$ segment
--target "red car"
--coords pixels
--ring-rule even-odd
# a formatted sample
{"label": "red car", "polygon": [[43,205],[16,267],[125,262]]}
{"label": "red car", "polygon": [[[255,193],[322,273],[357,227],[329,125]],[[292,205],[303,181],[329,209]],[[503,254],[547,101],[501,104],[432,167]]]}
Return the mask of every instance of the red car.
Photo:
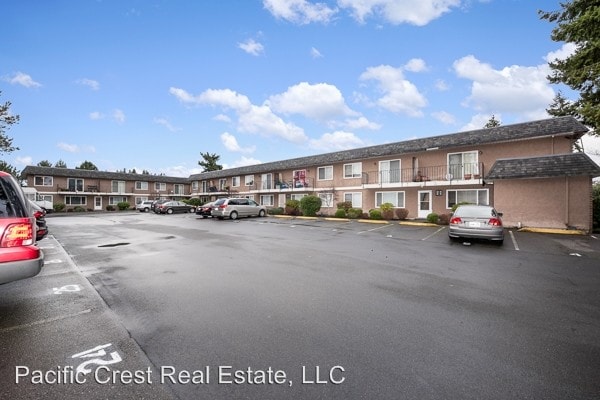
{"label": "red car", "polygon": [[6,283],[35,276],[40,272],[44,264],[44,258],[43,253],[36,244],[36,220],[30,205],[26,199],[20,186],[14,177],[6,172],[0,171],[0,284]]}

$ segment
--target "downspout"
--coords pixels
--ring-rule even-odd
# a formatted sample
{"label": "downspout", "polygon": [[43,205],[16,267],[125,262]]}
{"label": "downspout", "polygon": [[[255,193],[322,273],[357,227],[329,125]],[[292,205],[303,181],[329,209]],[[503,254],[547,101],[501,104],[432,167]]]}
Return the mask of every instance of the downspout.
{"label": "downspout", "polygon": [[566,191],[565,195],[566,199],[565,204],[565,221],[566,219],[565,225],[568,229],[569,225],[569,177],[565,175],[565,187]]}

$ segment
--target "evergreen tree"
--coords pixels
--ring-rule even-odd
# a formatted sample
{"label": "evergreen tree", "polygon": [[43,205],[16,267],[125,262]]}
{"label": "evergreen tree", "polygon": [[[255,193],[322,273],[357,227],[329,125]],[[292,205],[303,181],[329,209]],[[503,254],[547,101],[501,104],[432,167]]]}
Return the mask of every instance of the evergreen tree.
{"label": "evergreen tree", "polygon": [[200,153],[203,159],[203,161],[199,161],[198,164],[204,168],[202,172],[214,171],[223,169],[222,165],[217,164],[218,160],[219,160],[220,156],[216,154],[211,154],[207,152],[205,153]]}

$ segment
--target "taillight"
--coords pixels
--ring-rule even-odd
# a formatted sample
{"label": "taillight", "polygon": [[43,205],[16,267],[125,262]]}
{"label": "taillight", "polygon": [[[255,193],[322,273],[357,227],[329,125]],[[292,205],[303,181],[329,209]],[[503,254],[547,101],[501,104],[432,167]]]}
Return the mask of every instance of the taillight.
{"label": "taillight", "polygon": [[453,217],[452,219],[451,217],[450,224],[460,224],[462,221],[460,217]]}
{"label": "taillight", "polygon": [[34,212],[34,216],[37,220],[38,219],[43,216],[44,216],[44,213],[41,211],[36,211]]}
{"label": "taillight", "polygon": [[224,209],[228,206],[226,204],[222,204],[220,205],[219,206],[220,209]]}
{"label": "taillight", "polygon": [[0,243],[0,247],[6,248],[11,247],[15,247],[31,245],[34,243],[33,228],[31,223],[17,223],[13,224],[10,224],[6,229]]}
{"label": "taillight", "polygon": [[500,219],[496,218],[492,218],[488,220],[488,225],[495,226],[502,226],[502,223]]}

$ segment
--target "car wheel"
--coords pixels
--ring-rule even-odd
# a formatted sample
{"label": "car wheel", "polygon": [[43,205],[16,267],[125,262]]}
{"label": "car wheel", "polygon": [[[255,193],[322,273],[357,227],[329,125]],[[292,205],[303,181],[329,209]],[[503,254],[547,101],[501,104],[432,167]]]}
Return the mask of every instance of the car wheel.
{"label": "car wheel", "polygon": [[169,214],[173,214],[173,209],[170,208],[166,210],[166,213]]}
{"label": "car wheel", "polygon": [[205,219],[209,216],[203,215],[202,218]]}
{"label": "car wheel", "polygon": [[230,213],[230,219],[235,220],[238,218],[238,213],[234,211]]}
{"label": "car wheel", "polygon": [[265,217],[265,210],[260,210],[258,215],[260,216],[258,217]]}
{"label": "car wheel", "polygon": [[149,208],[145,207],[147,208],[144,208],[144,212],[149,212],[150,211]]}

